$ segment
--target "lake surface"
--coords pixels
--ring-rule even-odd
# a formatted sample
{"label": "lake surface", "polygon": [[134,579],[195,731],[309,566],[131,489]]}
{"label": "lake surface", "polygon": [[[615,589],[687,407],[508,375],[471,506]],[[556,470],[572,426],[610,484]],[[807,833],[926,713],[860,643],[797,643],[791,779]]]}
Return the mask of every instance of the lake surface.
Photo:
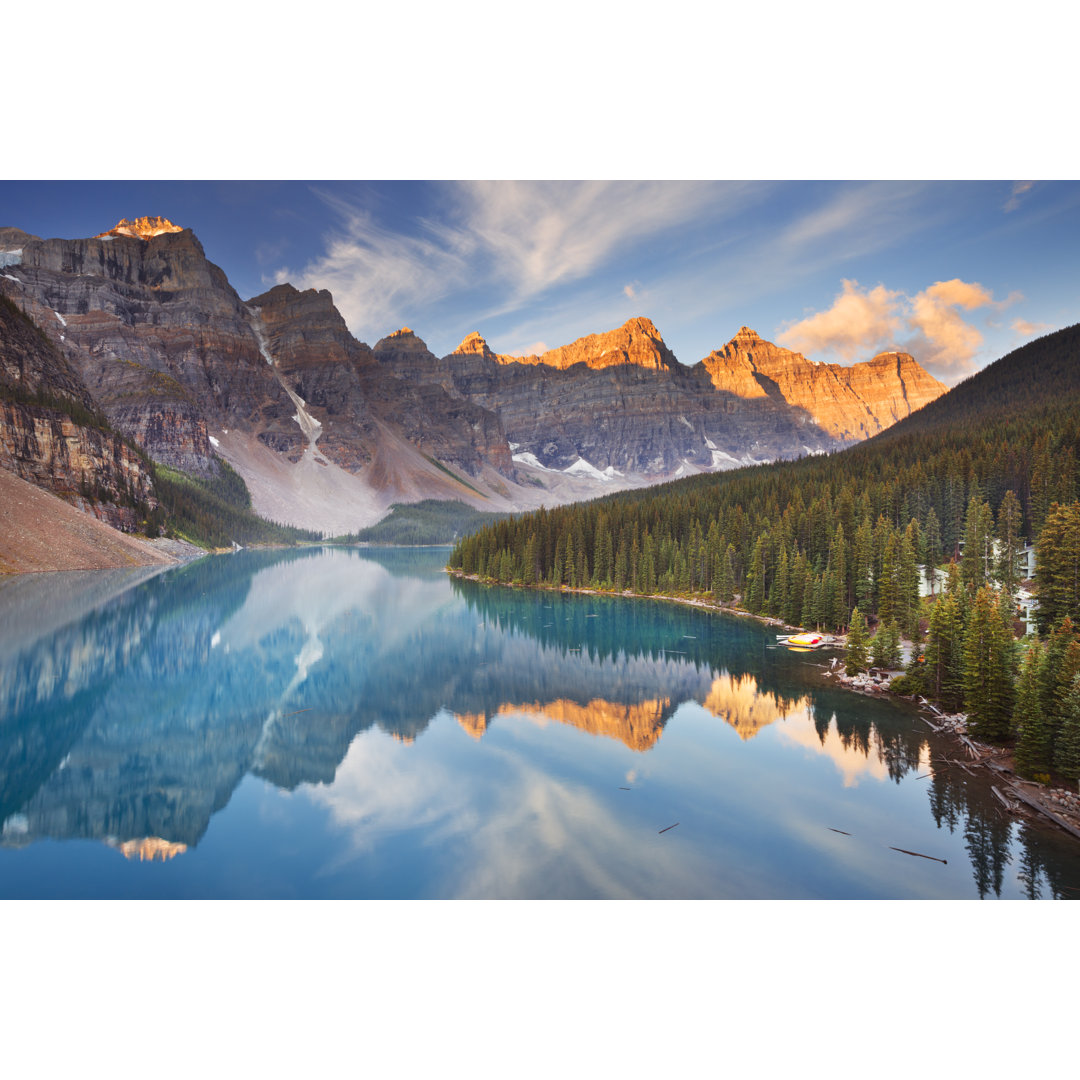
{"label": "lake surface", "polygon": [[1060,832],[1007,819],[983,780],[941,761],[959,755],[904,706],[839,691],[820,676],[829,653],[794,653],[775,645],[775,632],[755,622],[659,602],[481,587],[443,574],[447,550],[313,550],[219,555],[173,570],[36,575],[0,580],[0,897],[682,898],[1080,898],[1080,845]]}

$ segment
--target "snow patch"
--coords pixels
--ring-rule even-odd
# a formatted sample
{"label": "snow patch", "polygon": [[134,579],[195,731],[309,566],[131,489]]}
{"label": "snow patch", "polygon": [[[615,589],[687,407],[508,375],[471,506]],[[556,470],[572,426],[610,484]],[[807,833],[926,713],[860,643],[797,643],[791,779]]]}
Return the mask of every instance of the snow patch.
{"label": "snow patch", "polygon": [[[0,251],[0,267],[7,266],[17,265],[22,262],[22,257],[23,253],[22,249],[13,249],[15,250]],[[12,280],[18,280],[13,278]]]}
{"label": "snow patch", "polygon": [[54,311],[54,314],[62,326],[66,327],[67,325],[65,318],[57,311]]}
{"label": "snow patch", "polygon": [[579,456],[578,460],[562,471],[566,474],[584,476],[604,482],[610,481],[614,477],[614,472],[610,466],[604,471],[599,470],[585,459]]}
{"label": "snow patch", "polygon": [[512,442],[508,442],[508,446],[512,453],[517,450],[521,444]]}
{"label": "snow patch", "polygon": [[706,435],[705,440],[705,444],[708,449],[713,450],[717,449],[716,445]]}
{"label": "snow patch", "polygon": [[208,435],[209,441],[214,448],[217,449],[220,447],[220,441],[212,435]]}
{"label": "snow patch", "polygon": [[719,450],[711,450],[712,468],[724,470],[736,468],[756,463],[748,455],[744,455],[741,459]]}
{"label": "snow patch", "polygon": [[693,425],[685,416],[679,415],[677,419],[689,429],[692,431],[694,430]]}
{"label": "snow patch", "polygon": [[553,472],[558,470],[552,470],[545,466],[537,459],[535,455],[529,452],[525,452],[518,454],[512,454],[512,460],[544,471]]}

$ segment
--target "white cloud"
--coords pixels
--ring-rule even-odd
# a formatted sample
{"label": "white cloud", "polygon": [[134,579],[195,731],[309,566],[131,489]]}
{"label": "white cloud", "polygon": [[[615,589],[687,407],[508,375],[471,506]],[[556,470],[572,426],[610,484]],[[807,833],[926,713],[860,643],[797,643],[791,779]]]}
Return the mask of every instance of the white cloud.
{"label": "white cloud", "polygon": [[629,283],[624,286],[623,291],[627,298],[632,300],[636,298],[636,292],[633,284]]}
{"label": "white cloud", "polygon": [[1008,201],[1004,205],[1003,210],[1007,213],[1011,212],[1018,208],[1021,201],[1021,197],[1034,187],[1036,181],[1027,180],[1023,181],[1014,181]]}

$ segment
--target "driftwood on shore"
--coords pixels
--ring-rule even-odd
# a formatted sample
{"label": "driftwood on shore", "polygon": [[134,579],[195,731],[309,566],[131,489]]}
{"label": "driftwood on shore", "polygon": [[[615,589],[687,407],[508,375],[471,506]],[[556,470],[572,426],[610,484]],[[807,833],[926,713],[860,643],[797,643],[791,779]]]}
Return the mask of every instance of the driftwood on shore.
{"label": "driftwood on shore", "polygon": [[1010,787],[1010,789],[1017,798],[1035,810],[1049,818],[1072,835],[1080,839],[1080,830],[1017,787]]}

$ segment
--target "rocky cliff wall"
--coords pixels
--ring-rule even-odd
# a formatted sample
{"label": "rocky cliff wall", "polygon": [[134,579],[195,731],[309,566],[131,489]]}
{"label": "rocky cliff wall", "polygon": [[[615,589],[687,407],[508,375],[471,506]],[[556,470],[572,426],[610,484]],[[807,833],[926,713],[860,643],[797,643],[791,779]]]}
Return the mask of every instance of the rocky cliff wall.
{"label": "rocky cliff wall", "polygon": [[826,433],[843,443],[861,441],[878,433],[945,392],[947,388],[922,369],[909,354],[897,352],[881,354],[869,361],[847,366],[812,362],[799,353],[776,346],[744,326],[729,343],[703,360],[699,366],[707,373],[713,386],[745,398],[766,397],[806,411]]}
{"label": "rocky cliff wall", "polygon": [[121,431],[137,439],[155,459],[206,475],[214,471],[212,447],[207,438],[207,423],[224,428],[239,425],[258,433],[290,432],[292,403],[263,360],[246,309],[220,269],[206,259],[201,245],[189,229],[149,236],[107,235],[86,240],[24,240],[19,263],[8,267],[0,285],[22,305],[78,372],[99,406]]}
{"label": "rocky cliff wall", "polygon": [[51,491],[103,521],[125,532],[135,532],[145,514],[157,505],[151,475],[143,460],[115,434],[79,425],[59,411],[0,400],[0,467],[38,486]]}

